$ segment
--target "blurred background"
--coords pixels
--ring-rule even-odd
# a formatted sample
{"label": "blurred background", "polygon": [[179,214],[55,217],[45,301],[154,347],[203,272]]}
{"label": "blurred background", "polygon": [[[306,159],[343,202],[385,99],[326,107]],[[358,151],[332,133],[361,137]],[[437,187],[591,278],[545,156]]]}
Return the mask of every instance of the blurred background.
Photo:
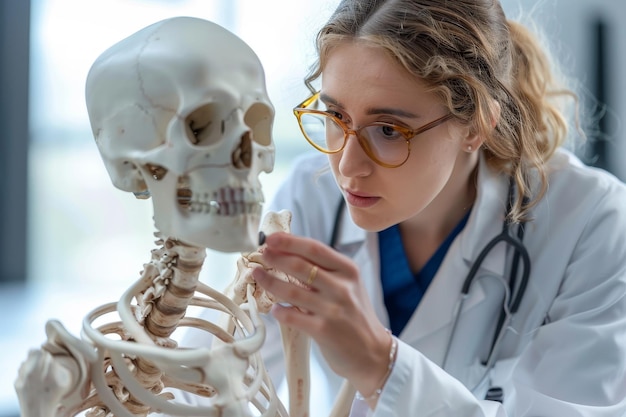
{"label": "blurred background", "polygon": [[[13,386],[19,366],[31,348],[36,348],[45,340],[44,323],[51,318],[58,318],[77,336],[84,315],[101,304],[116,300],[138,277],[154,246],[151,201],[140,201],[112,186],[91,136],[84,100],[84,83],[91,64],[109,46],[152,23],[172,16],[187,15],[210,19],[237,34],[257,52],[265,68],[269,94],[276,108],[274,135],[277,151],[275,172],[262,177],[266,199],[270,199],[294,156],[308,150],[290,109],[308,94],[301,81],[313,59],[313,42],[316,31],[337,4],[337,0],[297,1],[279,0],[0,0],[0,376],[0,417],[15,417],[20,414]],[[596,114],[591,124],[585,123],[590,142],[575,150],[590,164],[605,168],[624,180],[626,176],[626,149],[623,122],[626,118],[626,84],[622,75],[626,69],[626,3],[612,0],[502,0],[508,16],[537,26],[568,76],[580,80],[577,90],[583,106]],[[236,255],[209,252],[201,279],[220,290],[234,277]],[[328,405],[323,398],[316,398],[312,415],[327,415]]]}

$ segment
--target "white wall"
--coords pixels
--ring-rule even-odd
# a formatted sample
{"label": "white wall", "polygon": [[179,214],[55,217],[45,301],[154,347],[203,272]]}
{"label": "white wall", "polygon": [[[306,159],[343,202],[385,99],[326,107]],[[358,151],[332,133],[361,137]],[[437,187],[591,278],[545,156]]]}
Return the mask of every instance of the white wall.
{"label": "white wall", "polygon": [[[550,43],[554,53],[563,64],[566,73],[581,80],[585,87],[592,91],[594,82],[594,25],[598,19],[603,19],[607,28],[607,39],[606,48],[609,67],[608,75],[605,80],[608,87],[607,106],[607,137],[608,169],[626,181],[626,130],[624,124],[626,120],[626,81],[623,76],[626,72],[626,2],[619,0],[544,0],[537,1],[521,0],[502,0],[503,7],[508,16],[514,18],[521,16],[522,21],[529,19],[536,23],[541,29]],[[592,104],[587,100],[586,105]]]}

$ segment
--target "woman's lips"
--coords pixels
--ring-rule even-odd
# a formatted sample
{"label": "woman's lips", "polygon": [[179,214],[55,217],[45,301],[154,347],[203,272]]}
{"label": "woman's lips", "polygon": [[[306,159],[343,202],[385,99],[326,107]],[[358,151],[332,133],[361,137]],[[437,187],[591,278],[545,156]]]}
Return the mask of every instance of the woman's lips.
{"label": "woman's lips", "polygon": [[347,191],[349,190],[344,190],[345,197],[348,204],[355,207],[360,208],[367,208],[372,206],[377,203],[380,199],[380,197],[375,197],[366,195],[362,193]]}

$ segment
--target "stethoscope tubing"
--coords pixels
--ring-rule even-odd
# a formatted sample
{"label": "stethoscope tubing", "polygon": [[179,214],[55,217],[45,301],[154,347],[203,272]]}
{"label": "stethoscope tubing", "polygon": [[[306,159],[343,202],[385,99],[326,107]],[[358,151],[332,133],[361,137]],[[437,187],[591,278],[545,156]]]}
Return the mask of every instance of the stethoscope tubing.
{"label": "stethoscope tubing", "polygon": [[[477,384],[472,388],[472,392],[481,385],[487,377],[490,369],[494,366],[501,342],[512,320],[513,315],[518,311],[528,285],[531,267],[531,259],[523,241],[525,229],[525,222],[519,222],[517,230],[517,236],[512,235],[510,231],[513,225],[506,217],[510,211],[513,199],[514,187],[513,179],[510,180],[509,195],[502,231],[485,245],[473,263],[464,281],[459,299],[453,313],[453,320],[452,327],[444,355],[442,366],[445,370],[465,300],[468,298],[471,287],[484,260],[495,246],[503,242],[513,248],[514,252],[510,270],[508,283],[502,279],[505,290],[505,297],[502,310],[495,328],[493,339],[486,360],[482,363],[485,367],[485,372]],[[522,276],[517,286],[517,280],[520,258],[523,266]],[[523,203],[528,201],[524,196]]]}

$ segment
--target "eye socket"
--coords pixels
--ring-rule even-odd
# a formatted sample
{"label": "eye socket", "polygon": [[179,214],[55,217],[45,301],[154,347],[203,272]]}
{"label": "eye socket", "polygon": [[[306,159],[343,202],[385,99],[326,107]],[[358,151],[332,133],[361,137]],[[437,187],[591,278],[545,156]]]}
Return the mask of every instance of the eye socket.
{"label": "eye socket", "polygon": [[187,136],[191,144],[198,146],[206,146],[217,142],[222,136],[224,128],[217,114],[217,109],[213,103],[209,103],[198,108],[191,113],[186,117],[185,122]]}
{"label": "eye socket", "polygon": [[274,113],[272,108],[263,103],[254,103],[247,111],[244,117],[244,121],[252,130],[252,140],[263,146],[269,146],[272,142],[271,133]]}
{"label": "eye socket", "polygon": [[191,142],[196,145],[200,142],[202,138],[203,132],[205,132],[207,128],[210,128],[210,122],[208,125],[204,126],[196,127],[194,121],[190,121],[189,127],[192,133]]}

